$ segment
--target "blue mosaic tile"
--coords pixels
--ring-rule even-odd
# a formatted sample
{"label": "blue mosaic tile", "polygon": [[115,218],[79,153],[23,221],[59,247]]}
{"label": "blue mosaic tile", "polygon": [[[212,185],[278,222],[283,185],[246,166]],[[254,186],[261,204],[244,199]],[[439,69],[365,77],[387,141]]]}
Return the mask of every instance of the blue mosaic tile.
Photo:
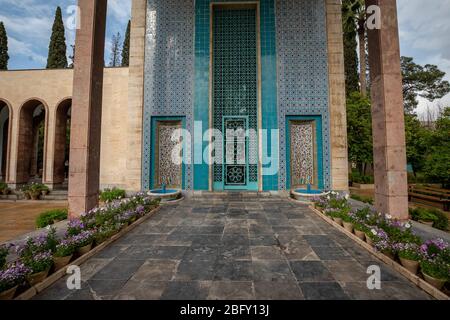
{"label": "blue mosaic tile", "polygon": [[286,169],[288,165],[285,122],[287,116],[322,116],[322,122],[324,188],[329,189],[331,185],[330,142],[328,69],[326,14],[325,0],[276,0],[276,38],[277,46],[278,121],[280,132],[280,168],[278,185],[280,190],[286,189],[287,182]]}

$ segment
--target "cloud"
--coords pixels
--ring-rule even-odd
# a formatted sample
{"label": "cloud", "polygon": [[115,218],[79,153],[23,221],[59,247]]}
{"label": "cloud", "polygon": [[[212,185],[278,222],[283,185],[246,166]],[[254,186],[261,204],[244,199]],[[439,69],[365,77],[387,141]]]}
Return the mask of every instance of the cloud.
{"label": "cloud", "polygon": [[[415,61],[420,64],[432,64],[436,65],[443,71],[447,73],[446,79],[450,81],[450,25],[448,22],[448,15],[450,11],[450,0],[438,0],[426,2],[422,0],[397,0],[398,8],[401,49],[401,55],[414,57]],[[423,115],[428,107],[433,107],[436,109],[439,105],[450,106],[450,94],[445,97],[432,103],[424,99],[420,99],[418,113]]]}

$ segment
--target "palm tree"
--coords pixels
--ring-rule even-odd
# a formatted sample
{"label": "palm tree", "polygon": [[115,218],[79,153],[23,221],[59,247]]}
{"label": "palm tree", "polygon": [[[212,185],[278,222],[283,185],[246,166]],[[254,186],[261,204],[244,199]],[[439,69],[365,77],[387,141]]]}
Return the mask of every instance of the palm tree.
{"label": "palm tree", "polygon": [[366,76],[367,70],[366,63],[367,59],[366,48],[366,23],[365,0],[343,0],[343,21],[345,36],[350,37],[354,37],[358,36],[359,42],[359,48],[360,56],[359,60],[360,68],[360,91],[364,98],[367,94],[367,80]]}

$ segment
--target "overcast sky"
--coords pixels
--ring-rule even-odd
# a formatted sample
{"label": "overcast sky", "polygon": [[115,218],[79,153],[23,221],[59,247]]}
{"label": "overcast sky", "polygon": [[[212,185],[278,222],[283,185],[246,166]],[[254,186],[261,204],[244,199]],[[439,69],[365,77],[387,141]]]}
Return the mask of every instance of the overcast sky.
{"label": "overcast sky", "polygon": [[[56,5],[62,6],[64,20],[66,24],[71,13],[70,7],[76,4],[77,0],[0,0],[0,21],[3,21],[7,30],[9,39],[9,52],[10,56],[9,69],[32,69],[45,67],[49,41]],[[450,0],[397,0],[399,15],[401,50],[401,55],[414,57],[419,64],[436,64],[439,68],[447,73],[446,79],[450,80]],[[106,62],[109,62],[108,54],[112,35],[119,32],[123,35],[131,13],[131,0],[108,0],[108,13]],[[75,32],[66,27],[66,34],[68,49],[74,42]],[[450,94],[440,101],[436,102],[445,105],[450,105]],[[423,111],[430,103],[423,100],[419,108],[419,112]]]}

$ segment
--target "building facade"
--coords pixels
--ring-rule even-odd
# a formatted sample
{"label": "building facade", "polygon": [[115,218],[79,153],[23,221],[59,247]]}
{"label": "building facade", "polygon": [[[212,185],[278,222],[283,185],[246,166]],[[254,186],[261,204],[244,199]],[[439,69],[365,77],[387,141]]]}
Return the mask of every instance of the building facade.
{"label": "building facade", "polygon": [[[323,190],[348,190],[348,181],[344,70],[340,0],[272,0],[242,1],[178,0],[133,0],[130,68],[104,69],[100,161],[100,188],[115,186],[131,191],[146,190],[166,185],[188,191],[275,191],[308,186]],[[2,148],[2,178],[12,186],[18,186],[37,176],[50,187],[59,187],[67,176],[64,172],[69,150],[65,137],[71,113],[77,112],[77,105],[72,105],[73,70],[68,70],[0,71],[0,93]],[[76,128],[72,127],[71,142],[78,138]],[[36,136],[40,128],[44,133],[42,143]]]}

